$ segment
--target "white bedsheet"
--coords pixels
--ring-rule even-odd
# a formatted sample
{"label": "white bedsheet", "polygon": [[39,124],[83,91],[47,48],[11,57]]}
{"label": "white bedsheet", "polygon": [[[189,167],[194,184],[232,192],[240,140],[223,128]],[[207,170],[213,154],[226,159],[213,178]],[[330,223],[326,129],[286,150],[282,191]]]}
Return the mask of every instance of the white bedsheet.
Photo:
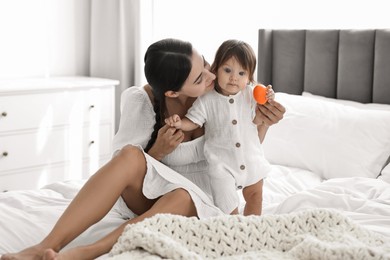
{"label": "white bedsheet", "polygon": [[333,179],[322,182],[321,184],[312,188],[297,193],[283,200],[272,212],[276,214],[292,212],[304,209],[313,208],[331,208],[339,210],[343,212],[349,217],[359,224],[369,229],[390,237],[390,184],[382,180],[360,177],[346,178]]}
{"label": "white bedsheet", "polygon": [[[292,212],[310,208],[335,208],[343,212],[362,226],[390,237],[390,184],[381,180],[364,178],[344,178],[322,181],[316,174],[297,168],[290,168],[274,165],[272,173],[264,182],[264,191],[263,214],[275,214]],[[0,194],[0,255],[6,252],[15,252],[38,242],[47,234],[85,181],[68,181],[49,185],[39,190],[12,191]],[[103,220],[83,233],[80,237],[71,243],[68,247],[90,243],[108,233],[124,221],[115,206]]]}
{"label": "white bedsheet", "polygon": [[[84,180],[69,181],[54,183],[49,185],[42,189],[36,190],[31,190],[11,191],[4,193],[0,193],[0,255],[6,252],[16,252],[39,242],[52,228],[56,222],[83,184]],[[107,216],[100,222],[87,230],[79,237],[67,246],[72,247],[79,245],[90,243],[110,232],[121,224],[124,220],[114,206]]]}

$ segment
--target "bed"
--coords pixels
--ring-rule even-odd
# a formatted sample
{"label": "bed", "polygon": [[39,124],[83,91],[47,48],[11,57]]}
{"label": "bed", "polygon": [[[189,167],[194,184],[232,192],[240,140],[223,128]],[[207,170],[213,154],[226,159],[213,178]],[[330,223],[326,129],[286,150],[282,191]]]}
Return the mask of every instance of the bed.
{"label": "bed", "polygon": [[[283,120],[269,129],[264,145],[264,150],[273,170],[264,181],[263,216],[243,218],[239,216],[231,216],[199,222],[196,218],[189,220],[174,216],[159,215],[127,229],[110,254],[101,258],[122,258],[126,257],[154,259],[167,258],[202,259],[206,256],[230,259],[236,258],[297,259],[313,258],[354,259],[358,254],[362,260],[366,253],[373,259],[390,259],[390,124],[390,30],[280,30],[260,29],[258,51],[258,81],[264,84],[272,84],[277,98],[287,109]],[[0,194],[0,253],[18,251],[41,240],[48,232],[82,185],[85,180],[69,180],[48,185],[41,189],[12,191]],[[103,220],[86,231],[67,247],[89,243],[106,234],[124,220],[114,207]],[[258,225],[269,228],[258,235],[267,238],[260,251],[248,246],[245,227],[249,227],[251,236],[261,229]],[[301,232],[303,227],[320,229],[321,224],[313,225],[313,218],[326,225],[318,232],[309,236],[319,238],[327,230],[337,230],[328,234],[332,238],[325,241],[306,239],[309,235]],[[356,234],[357,229],[360,233],[356,244],[345,238]],[[293,251],[289,246],[297,237],[301,239]],[[213,241],[220,230],[225,230],[224,237]],[[351,232],[335,242],[336,234]],[[281,230],[284,235],[281,240],[275,240]],[[276,244],[271,248],[266,247],[271,239]],[[282,224],[274,235],[275,227]],[[302,221],[302,225],[291,225]],[[233,237],[228,235],[234,231]]]}

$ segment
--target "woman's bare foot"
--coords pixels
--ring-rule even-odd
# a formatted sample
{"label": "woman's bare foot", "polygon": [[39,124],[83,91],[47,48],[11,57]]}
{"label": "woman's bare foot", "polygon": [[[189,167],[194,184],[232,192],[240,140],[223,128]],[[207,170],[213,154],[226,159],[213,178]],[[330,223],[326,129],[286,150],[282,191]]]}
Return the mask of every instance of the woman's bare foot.
{"label": "woman's bare foot", "polygon": [[48,249],[42,250],[39,246],[35,246],[24,250],[18,253],[9,254],[5,254],[1,256],[0,260],[62,260],[73,259],[71,260],[80,259],[84,259],[85,255],[82,247],[78,247],[66,250],[58,253],[52,249]]}
{"label": "woman's bare foot", "polygon": [[42,260],[66,260],[70,259],[72,260],[83,259],[87,259],[89,258],[87,254],[85,254],[85,247],[75,247],[58,253],[52,249],[49,249],[45,250]]}
{"label": "woman's bare foot", "polygon": [[27,260],[41,260],[43,256],[43,254],[45,250],[46,249],[39,245],[37,245],[23,250],[18,253],[5,254],[1,256],[1,260],[16,260],[20,259]]}

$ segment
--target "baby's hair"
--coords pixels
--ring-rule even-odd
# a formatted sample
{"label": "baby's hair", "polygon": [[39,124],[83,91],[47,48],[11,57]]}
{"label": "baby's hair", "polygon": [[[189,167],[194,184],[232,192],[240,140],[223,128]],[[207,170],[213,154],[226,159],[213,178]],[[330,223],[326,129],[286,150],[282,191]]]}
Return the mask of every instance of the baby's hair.
{"label": "baby's hair", "polygon": [[192,54],[193,52],[191,43],[175,39],[164,39],[151,44],[146,52],[144,59],[145,64],[144,68],[145,76],[149,85],[151,86],[154,97],[154,111],[156,115],[156,122],[154,126],[154,130],[148,143],[145,149],[147,153],[153,145],[157,137],[158,131],[162,126],[165,116],[164,114],[166,109],[165,98],[165,93],[168,91],[172,91],[176,92],[180,90],[189,75],[192,68]]}
{"label": "baby's hair", "polygon": [[256,68],[256,56],[251,46],[245,42],[237,40],[228,40],[223,42],[221,46],[217,50],[214,61],[211,67],[211,72],[217,74],[218,68],[222,65],[229,59],[232,57],[236,58],[237,60],[244,69],[248,71],[249,75],[249,81],[253,83],[254,81],[253,75]]}

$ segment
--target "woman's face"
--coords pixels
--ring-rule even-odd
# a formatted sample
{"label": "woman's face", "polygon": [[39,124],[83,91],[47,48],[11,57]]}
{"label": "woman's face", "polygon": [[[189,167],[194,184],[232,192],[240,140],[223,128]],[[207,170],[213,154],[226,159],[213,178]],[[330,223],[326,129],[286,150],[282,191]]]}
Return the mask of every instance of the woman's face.
{"label": "woman's face", "polygon": [[192,56],[192,68],[190,73],[188,77],[183,86],[179,92],[182,96],[183,95],[190,97],[198,97],[204,94],[213,88],[214,86],[215,75],[210,72],[210,66],[208,62],[204,60],[204,56],[201,56],[194,48]]}

